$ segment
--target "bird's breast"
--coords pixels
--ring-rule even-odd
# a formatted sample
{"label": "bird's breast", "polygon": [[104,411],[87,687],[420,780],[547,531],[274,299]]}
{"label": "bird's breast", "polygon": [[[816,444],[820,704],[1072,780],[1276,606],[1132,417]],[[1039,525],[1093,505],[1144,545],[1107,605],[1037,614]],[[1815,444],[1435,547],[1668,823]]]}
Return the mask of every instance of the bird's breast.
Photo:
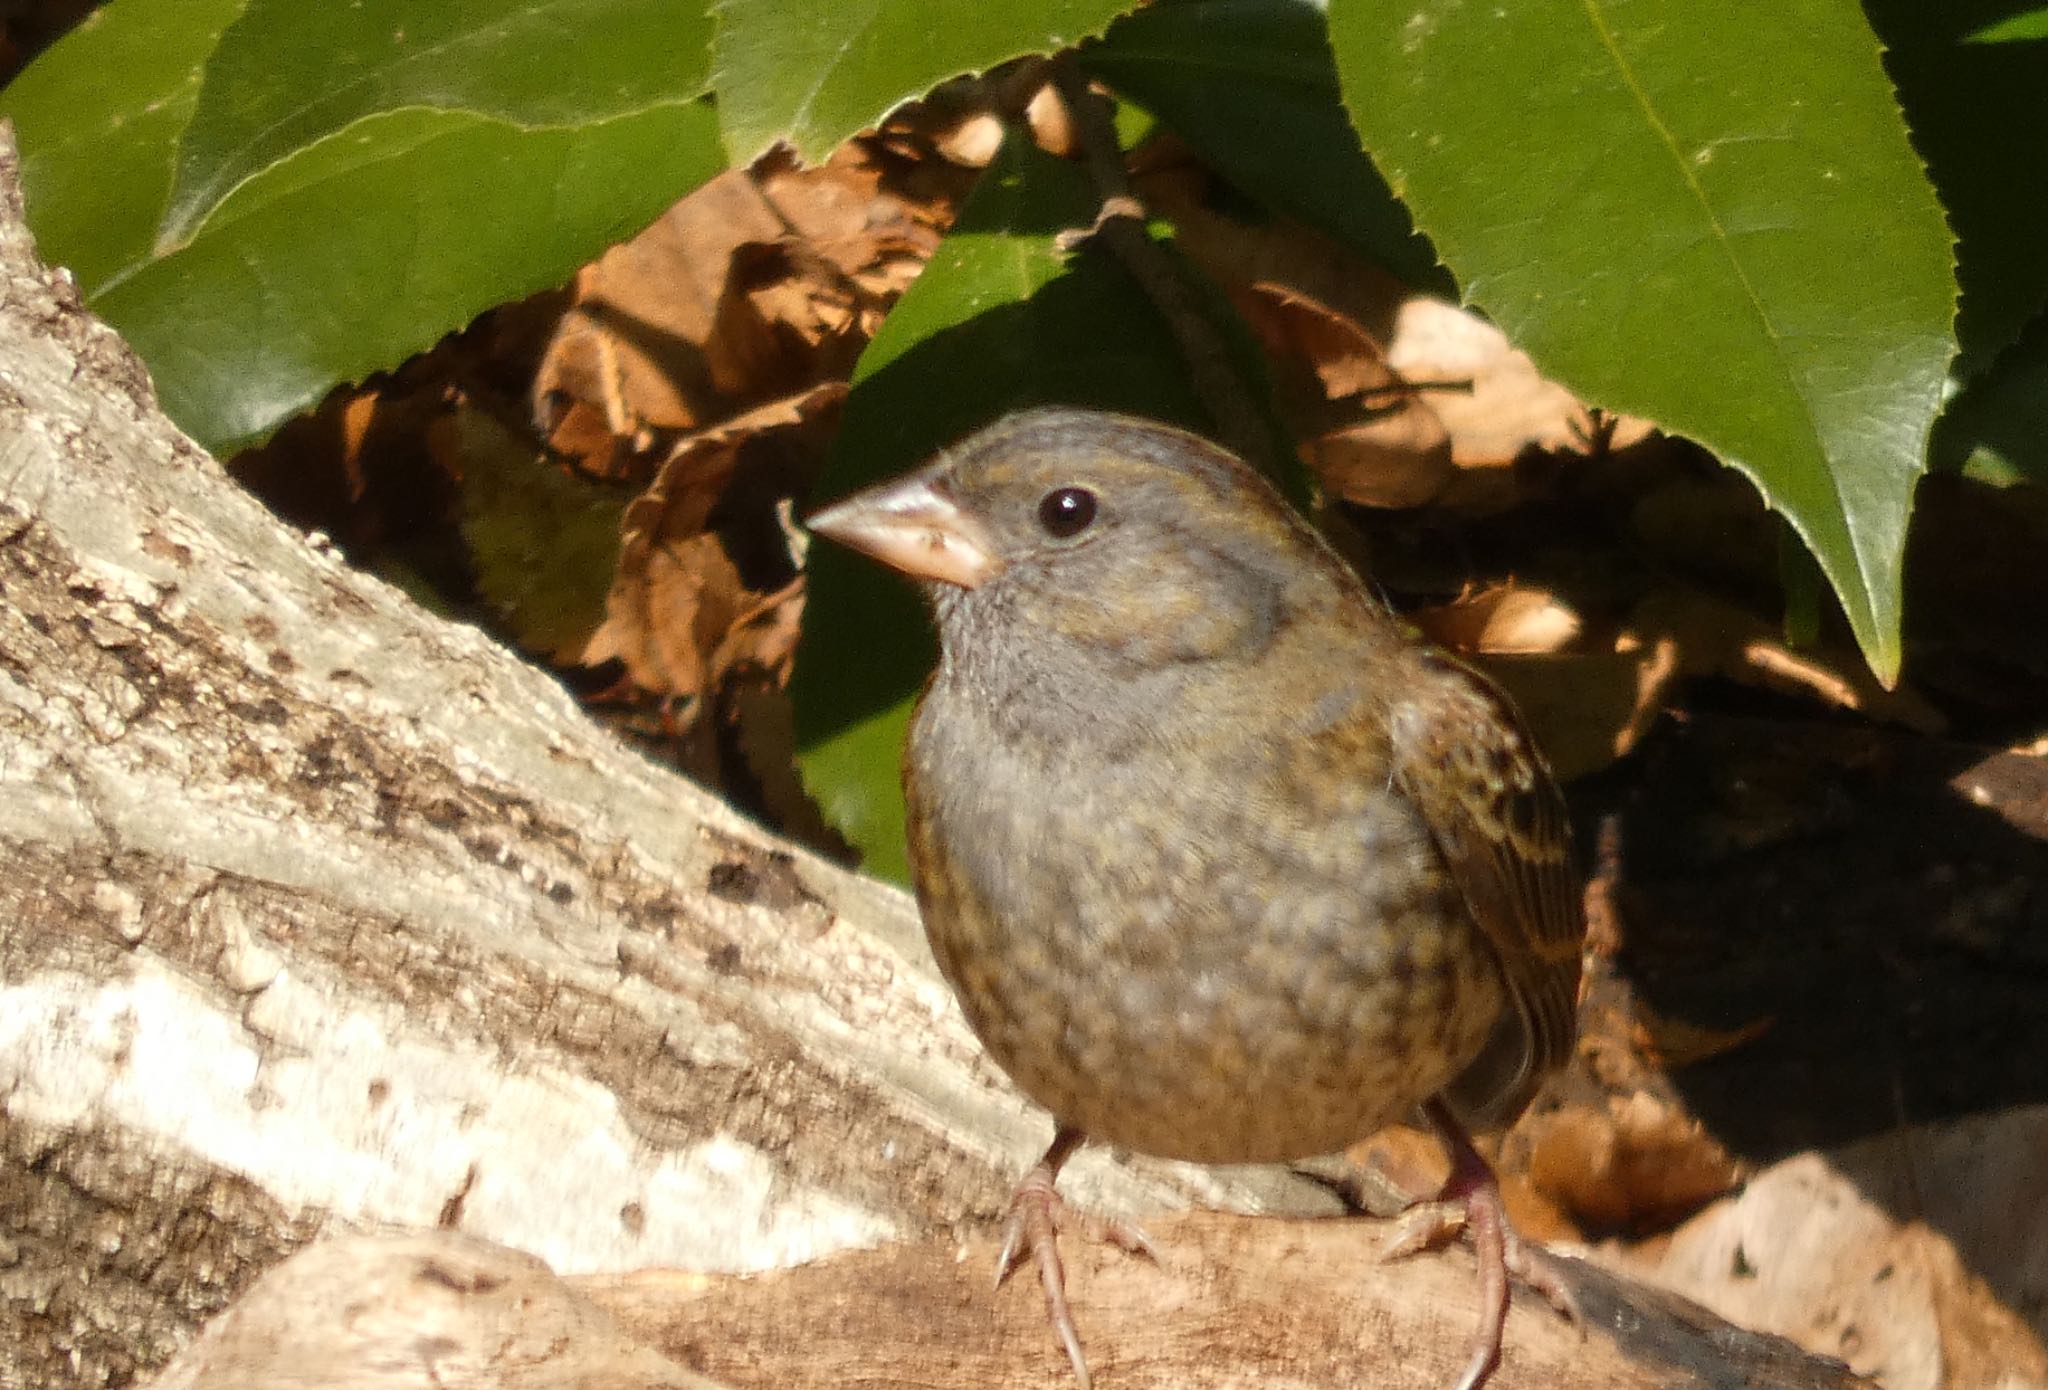
{"label": "bird's breast", "polygon": [[1501,1003],[1500,984],[1422,825],[1381,776],[1322,764],[1298,738],[1194,735],[1162,708],[1151,732],[1108,758],[1095,738],[1021,737],[998,712],[941,679],[925,695],[905,754],[913,868],[931,945],[969,1020],[1001,1067],[1063,1122],[1142,1152],[1212,1162],[1278,1161],[1341,1148],[1437,1092],[1476,1054]]}

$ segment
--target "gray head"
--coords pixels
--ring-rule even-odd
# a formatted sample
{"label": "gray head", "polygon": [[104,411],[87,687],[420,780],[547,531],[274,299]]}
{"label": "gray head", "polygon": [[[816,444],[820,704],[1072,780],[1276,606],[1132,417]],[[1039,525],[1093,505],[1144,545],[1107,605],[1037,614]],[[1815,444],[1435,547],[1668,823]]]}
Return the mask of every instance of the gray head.
{"label": "gray head", "polygon": [[1063,648],[1071,660],[1140,669],[1255,656],[1299,607],[1357,596],[1356,581],[1265,480],[1233,455],[1196,436],[1156,422],[1073,408],[1042,408],[1014,414],[956,444],[914,472],[855,494],[810,518],[811,529],[871,555],[922,581],[932,599],[948,659],[969,658],[975,646],[1017,640],[1025,627],[1034,646]]}

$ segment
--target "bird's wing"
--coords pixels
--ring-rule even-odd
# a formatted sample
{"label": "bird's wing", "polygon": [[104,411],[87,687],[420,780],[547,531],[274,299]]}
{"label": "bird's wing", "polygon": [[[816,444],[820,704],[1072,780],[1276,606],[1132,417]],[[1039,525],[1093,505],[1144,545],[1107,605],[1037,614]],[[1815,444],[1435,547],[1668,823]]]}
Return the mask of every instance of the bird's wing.
{"label": "bird's wing", "polygon": [[1568,1057],[1574,1042],[1584,923],[1567,811],[1561,795],[1514,706],[1488,678],[1441,653],[1417,648],[1412,657],[1419,679],[1391,710],[1394,779],[1421,813],[1473,916],[1496,952],[1521,1026],[1504,1057],[1492,1045],[1465,1080],[1482,1094],[1459,1097],[1495,1118],[1510,1118],[1522,1109],[1543,1077]]}

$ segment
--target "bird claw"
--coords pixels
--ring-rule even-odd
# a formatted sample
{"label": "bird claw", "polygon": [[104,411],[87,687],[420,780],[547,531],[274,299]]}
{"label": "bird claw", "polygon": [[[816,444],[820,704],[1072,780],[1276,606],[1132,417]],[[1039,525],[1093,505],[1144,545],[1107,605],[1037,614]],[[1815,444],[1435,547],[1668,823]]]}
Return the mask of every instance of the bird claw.
{"label": "bird claw", "polygon": [[1543,1296],[1553,1309],[1584,1334],[1586,1320],[1575,1290],[1563,1270],[1563,1259],[1541,1246],[1525,1241],[1510,1228],[1507,1232],[1505,1263],[1508,1272],[1525,1285]]}
{"label": "bird claw", "polygon": [[[1064,1268],[1058,1249],[1058,1237],[1071,1212],[1055,1188],[1056,1173],[1080,1141],[1080,1134],[1062,1131],[1044,1158],[1021,1181],[1010,1199],[995,1279],[998,1289],[1029,1259],[1036,1267],[1046,1302],[1048,1320],[1066,1352],[1080,1390],[1091,1390],[1092,1380],[1066,1295]],[[1089,1235],[1158,1264],[1163,1263],[1156,1246],[1139,1226],[1121,1217],[1082,1216]]]}
{"label": "bird claw", "polygon": [[1004,1224],[1004,1242],[998,1258],[994,1287],[1000,1288],[1028,1256],[1035,1257],[1042,1266],[1048,1258],[1058,1270],[1057,1239],[1065,1220],[1065,1204],[1054,1189],[1051,1172],[1042,1164],[1028,1172],[1011,1195]]}
{"label": "bird claw", "polygon": [[1066,1206],[1053,1187],[1055,1169],[1043,1161],[1026,1175],[1012,1196],[1004,1229],[1004,1242],[997,1263],[995,1283],[998,1290],[1027,1258],[1035,1263],[1044,1294],[1048,1319],[1071,1364],[1079,1390],[1092,1390],[1092,1380],[1066,1295],[1064,1268],[1058,1249],[1058,1237]]}
{"label": "bird claw", "polygon": [[1398,1218],[1395,1232],[1382,1250],[1382,1259],[1398,1259],[1437,1246],[1463,1232],[1471,1236],[1479,1276],[1481,1315],[1470,1357],[1453,1390],[1480,1390],[1499,1363],[1509,1299],[1509,1278],[1511,1274],[1542,1294],[1558,1312],[1583,1329],[1584,1317],[1556,1256],[1519,1238],[1508,1219],[1495,1173],[1474,1148],[1464,1130],[1440,1102],[1431,1101],[1424,1111],[1450,1152],[1453,1165],[1439,1198],[1412,1206]]}
{"label": "bird claw", "polygon": [[1393,1230],[1383,1246],[1379,1258],[1385,1262],[1394,1262],[1447,1244],[1456,1239],[1468,1226],[1466,1203],[1461,1199],[1420,1201],[1410,1206],[1393,1219]]}
{"label": "bird claw", "polygon": [[1165,1262],[1159,1250],[1142,1227],[1124,1218],[1115,1216],[1104,1217],[1090,1216],[1088,1222],[1091,1237],[1114,1246],[1125,1253],[1142,1258],[1156,1266],[1163,1267]]}

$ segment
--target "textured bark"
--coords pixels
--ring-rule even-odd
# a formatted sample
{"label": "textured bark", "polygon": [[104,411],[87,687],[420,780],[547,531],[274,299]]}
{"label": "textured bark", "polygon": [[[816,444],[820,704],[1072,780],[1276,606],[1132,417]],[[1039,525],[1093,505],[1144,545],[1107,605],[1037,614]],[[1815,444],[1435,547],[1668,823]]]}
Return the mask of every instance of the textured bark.
{"label": "textured bark", "polygon": [[[991,1360],[982,1294],[961,1294],[948,1231],[986,1224],[1050,1131],[981,1058],[929,963],[905,897],[780,844],[706,794],[615,745],[552,684],[471,630],[438,620],[269,516],[159,415],[142,367],[36,259],[20,220],[10,142],[0,160],[0,884],[0,1386],[126,1385],[189,1349],[161,1384],[688,1384],[674,1357],[734,1382],[823,1382],[864,1354],[868,1380],[949,1379],[963,1365],[990,1383],[1045,1383],[1043,1346]],[[1363,1262],[1331,1274],[1381,1313],[1316,1324],[1335,1346],[1232,1343],[1245,1367],[1351,1366],[1469,1324],[1468,1265],[1454,1252],[1394,1270]],[[1335,1210],[1327,1189],[1280,1172],[1212,1173],[1088,1153],[1063,1184],[1080,1203],[1137,1215],[1186,1204],[1309,1214]],[[1250,1318],[1270,1268],[1325,1284],[1296,1254],[1304,1228],[1209,1221],[1182,1227],[1216,1314],[1142,1343],[1148,1366],[1204,1367],[1242,1289]],[[1710,1377],[1645,1380],[1604,1333],[1573,1361],[1579,1385],[1721,1384]],[[809,1359],[772,1301],[847,1312],[828,1357]],[[620,1296],[614,1275],[660,1267],[732,1275],[833,1256],[776,1279],[656,1279]],[[278,1265],[316,1236],[398,1229],[412,1236],[325,1246]],[[194,1331],[267,1273],[273,1282],[194,1345]],[[1518,1313],[1509,1364],[1553,1330]],[[1417,1385],[1412,1358],[1366,1384]],[[565,1291],[533,1258],[597,1283]],[[1109,1346],[1115,1317],[1088,1331]]]}

